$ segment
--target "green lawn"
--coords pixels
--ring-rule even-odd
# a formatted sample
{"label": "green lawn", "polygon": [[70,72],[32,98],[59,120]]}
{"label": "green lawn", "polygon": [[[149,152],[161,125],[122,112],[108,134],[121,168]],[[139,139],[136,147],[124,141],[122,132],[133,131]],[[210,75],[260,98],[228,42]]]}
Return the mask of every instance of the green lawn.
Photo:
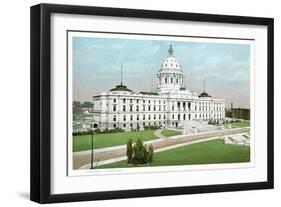
{"label": "green lawn", "polygon": [[[139,138],[144,141],[156,139],[157,138],[154,134],[154,130],[145,130],[141,131],[123,132],[114,133],[98,134],[94,135],[94,149],[101,148],[115,146],[122,145],[126,144],[129,139],[133,139],[134,142],[137,138]],[[91,135],[76,135],[78,136],[73,136],[73,151],[75,152],[80,151],[87,150],[91,149]]]}
{"label": "green lawn", "polygon": [[250,121],[246,120],[244,120],[240,122],[236,122],[230,123],[232,127],[232,128],[236,128],[249,127],[250,125]]}
{"label": "green lawn", "polygon": [[177,135],[181,135],[182,133],[178,131],[172,130],[164,130],[160,133],[163,135],[167,137],[176,136]]}
{"label": "green lawn", "polygon": [[[185,146],[157,153],[154,154],[154,159],[150,165],[142,165],[145,166],[158,166],[179,165],[202,164],[228,163],[246,162],[250,162],[250,147],[225,144],[223,140],[217,139]],[[112,168],[133,167],[136,165],[128,164],[126,160],[122,161],[105,165],[100,166],[97,168]]]}

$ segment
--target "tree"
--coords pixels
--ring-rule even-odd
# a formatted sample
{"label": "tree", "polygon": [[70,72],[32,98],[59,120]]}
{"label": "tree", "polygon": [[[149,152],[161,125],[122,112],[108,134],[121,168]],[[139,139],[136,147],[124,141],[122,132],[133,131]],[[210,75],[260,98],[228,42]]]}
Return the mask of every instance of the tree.
{"label": "tree", "polygon": [[148,162],[151,163],[153,159],[153,155],[154,151],[153,146],[152,144],[149,145],[148,154]]}
{"label": "tree", "polygon": [[153,147],[151,144],[148,148],[146,144],[145,146],[141,140],[142,139],[137,139],[137,140],[135,144],[133,144],[131,138],[127,143],[127,153],[128,163],[132,163],[136,165],[141,164],[146,164],[152,161],[153,155]]}
{"label": "tree", "polygon": [[126,154],[128,159],[128,163],[131,163],[133,154],[133,149],[132,145],[133,145],[132,139],[129,139],[127,143],[127,150]]}
{"label": "tree", "polygon": [[80,108],[81,107],[81,103],[78,101],[73,101],[73,108]]}
{"label": "tree", "polygon": [[143,164],[144,162],[145,153],[145,149],[141,140],[139,139],[138,138],[135,144],[134,143],[133,149],[134,153],[133,154],[133,158],[132,160],[134,164]]}
{"label": "tree", "polygon": [[80,106],[83,108],[92,108],[93,106],[93,104],[91,102],[87,101],[86,101]]}

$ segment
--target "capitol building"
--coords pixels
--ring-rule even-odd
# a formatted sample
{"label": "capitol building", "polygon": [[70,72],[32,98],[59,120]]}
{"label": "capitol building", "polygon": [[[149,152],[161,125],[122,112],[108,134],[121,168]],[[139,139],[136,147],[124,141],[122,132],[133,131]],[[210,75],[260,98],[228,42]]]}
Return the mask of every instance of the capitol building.
{"label": "capitol building", "polygon": [[220,122],[224,120],[225,116],[225,103],[224,99],[214,98],[205,92],[205,85],[204,90],[201,94],[189,91],[185,86],[184,81],[185,76],[178,61],[174,55],[174,52],[172,46],[170,46],[167,57],[162,63],[160,69],[157,74],[157,88],[156,92],[141,92],[137,93],[131,90],[121,82],[121,83],[110,90],[93,96],[93,112],[92,127],[102,129],[100,130],[119,128],[123,129],[127,131],[134,129],[142,129],[146,126],[160,126],[166,128],[174,128],[181,129],[186,123],[196,121],[202,123],[202,124],[210,122]]}

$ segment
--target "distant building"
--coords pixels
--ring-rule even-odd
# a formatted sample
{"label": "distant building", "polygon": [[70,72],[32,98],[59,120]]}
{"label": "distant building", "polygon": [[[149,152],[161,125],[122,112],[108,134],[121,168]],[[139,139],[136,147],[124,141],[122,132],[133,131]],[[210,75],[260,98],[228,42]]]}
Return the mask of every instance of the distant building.
{"label": "distant building", "polygon": [[127,130],[142,128],[153,125],[161,126],[165,126],[173,128],[177,128],[187,120],[197,120],[206,123],[210,121],[222,121],[225,117],[225,101],[222,99],[213,98],[207,93],[205,91],[199,95],[186,89],[184,83],[184,74],[179,63],[174,55],[172,46],[171,45],[168,51],[168,56],[163,62],[157,75],[158,81],[157,92],[153,93],[149,92],[144,92],[136,93],[125,86],[122,82],[118,85],[107,92],[104,92],[97,95],[93,96],[93,118],[92,127],[101,129],[102,130],[106,129],[121,128]]}
{"label": "distant building", "polygon": [[233,108],[233,103],[231,103],[231,108],[228,110],[226,110],[225,115],[226,117],[238,119],[250,120],[250,109],[244,108]]}

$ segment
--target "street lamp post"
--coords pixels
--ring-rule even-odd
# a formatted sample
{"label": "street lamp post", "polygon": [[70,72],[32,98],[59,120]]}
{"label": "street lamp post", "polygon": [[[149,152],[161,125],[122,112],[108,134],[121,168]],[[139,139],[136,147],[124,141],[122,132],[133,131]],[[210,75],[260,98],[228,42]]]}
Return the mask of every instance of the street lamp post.
{"label": "street lamp post", "polygon": [[92,130],[91,133],[91,168],[89,169],[94,169],[93,163],[94,161],[94,150],[93,147],[94,149],[93,142],[93,134],[94,134]]}

